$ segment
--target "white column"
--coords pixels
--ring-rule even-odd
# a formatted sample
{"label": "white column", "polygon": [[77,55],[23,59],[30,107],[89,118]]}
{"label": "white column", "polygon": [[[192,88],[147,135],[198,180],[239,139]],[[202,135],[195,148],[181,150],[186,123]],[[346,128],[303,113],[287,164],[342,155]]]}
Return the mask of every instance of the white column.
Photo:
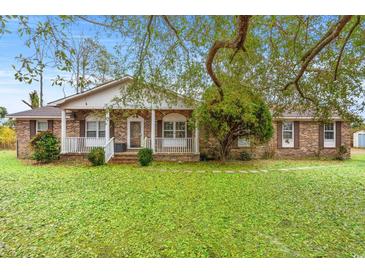
{"label": "white column", "polygon": [[63,110],[61,112],[61,152],[66,152],[65,149],[66,139],[65,141],[66,135],[66,112],[67,111]]}
{"label": "white column", "polygon": [[198,154],[199,152],[199,130],[197,122],[196,121],[195,128],[195,153]]}
{"label": "white column", "polygon": [[155,111],[156,110],[152,109],[151,118],[151,148],[154,153],[155,151],[155,137],[156,133],[155,126],[156,126]]}
{"label": "white column", "polygon": [[106,113],[105,124],[105,134],[106,144],[109,141],[110,137],[110,113],[108,109]]}

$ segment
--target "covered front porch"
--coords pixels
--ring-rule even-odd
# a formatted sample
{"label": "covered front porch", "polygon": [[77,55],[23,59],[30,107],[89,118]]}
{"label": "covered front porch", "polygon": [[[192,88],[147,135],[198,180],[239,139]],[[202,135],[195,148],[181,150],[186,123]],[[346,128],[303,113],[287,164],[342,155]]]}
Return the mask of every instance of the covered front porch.
{"label": "covered front porch", "polygon": [[[105,157],[106,161],[111,160],[115,154],[119,154],[127,152],[133,153],[144,147],[152,149],[154,154],[159,155],[161,159],[168,159],[168,157],[163,158],[162,155],[173,155],[175,160],[180,154],[182,159],[190,154],[199,155],[199,132],[197,126],[193,130],[188,126],[188,122],[191,117],[192,110],[157,109],[143,110],[114,110],[106,111],[100,110],[98,115],[96,110],[81,109],[63,109],[61,117],[61,154],[86,154],[96,147],[103,147],[105,151]],[[99,115],[104,112],[103,116]]]}

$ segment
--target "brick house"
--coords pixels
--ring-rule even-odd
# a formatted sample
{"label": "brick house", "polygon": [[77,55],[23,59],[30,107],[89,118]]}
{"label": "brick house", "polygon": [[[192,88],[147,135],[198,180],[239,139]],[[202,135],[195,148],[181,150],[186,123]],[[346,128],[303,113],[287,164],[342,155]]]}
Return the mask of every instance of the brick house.
{"label": "brick house", "polygon": [[[61,148],[62,158],[83,157],[94,147],[104,147],[107,160],[118,162],[134,161],[138,150],[143,147],[148,147],[152,149],[156,160],[178,161],[198,161],[201,152],[210,153],[215,146],[214,141],[199,134],[199,129],[187,125],[194,108],[185,103],[184,98],[177,96],[173,103],[162,100],[158,103],[146,102],[138,106],[132,102],[110,106],[111,101],[123,91],[133,78],[125,77],[118,80],[111,81],[84,92],[54,101],[41,108],[15,113],[7,116],[16,121],[17,144],[17,156],[22,159],[30,156],[29,142],[31,138],[41,131],[50,130],[61,139]],[[303,114],[295,113],[284,113],[279,117],[274,118],[273,123],[275,132],[272,138],[267,144],[255,147],[251,147],[248,141],[243,139],[238,139],[232,150],[232,158],[237,158],[242,151],[250,151],[257,158],[268,156],[298,158],[316,156],[335,156],[340,145],[350,146],[351,138],[349,125],[337,116],[331,117],[331,123],[322,124],[314,120],[310,113]]]}

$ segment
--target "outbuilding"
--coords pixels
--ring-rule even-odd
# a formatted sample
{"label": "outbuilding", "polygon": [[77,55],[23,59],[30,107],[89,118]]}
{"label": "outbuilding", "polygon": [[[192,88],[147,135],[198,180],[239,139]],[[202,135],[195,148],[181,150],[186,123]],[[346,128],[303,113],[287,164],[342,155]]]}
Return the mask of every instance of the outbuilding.
{"label": "outbuilding", "polygon": [[361,131],[354,132],[353,135],[353,146],[357,148],[365,148],[365,130],[359,130]]}

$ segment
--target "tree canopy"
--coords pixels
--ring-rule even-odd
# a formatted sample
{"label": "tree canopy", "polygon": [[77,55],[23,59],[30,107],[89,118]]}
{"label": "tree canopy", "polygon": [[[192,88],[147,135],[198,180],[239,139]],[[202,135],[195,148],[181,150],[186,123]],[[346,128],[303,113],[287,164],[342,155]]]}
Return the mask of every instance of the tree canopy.
{"label": "tree canopy", "polygon": [[[364,16],[63,16],[47,18],[37,25],[38,31],[45,34],[41,37],[49,42],[59,71],[72,71],[72,56],[77,54],[66,35],[68,29],[79,22],[88,23],[110,35],[117,34],[121,43],[115,47],[115,58],[121,67],[113,71],[114,78],[126,72],[134,76],[136,88],[130,91],[135,92],[144,87],[148,87],[153,90],[173,90],[192,98],[200,98],[203,92],[214,83],[222,101],[227,85],[222,75],[228,75],[250,88],[256,94],[261,96],[271,107],[278,111],[285,109],[305,110],[310,109],[315,111],[318,116],[325,117],[334,111],[352,120],[365,109],[364,96],[365,59],[364,32]],[[18,34],[34,38],[32,28],[28,22],[28,17],[18,16]],[[7,23],[10,18],[1,16],[0,34],[5,32]],[[145,96],[155,96],[155,92]]]}

